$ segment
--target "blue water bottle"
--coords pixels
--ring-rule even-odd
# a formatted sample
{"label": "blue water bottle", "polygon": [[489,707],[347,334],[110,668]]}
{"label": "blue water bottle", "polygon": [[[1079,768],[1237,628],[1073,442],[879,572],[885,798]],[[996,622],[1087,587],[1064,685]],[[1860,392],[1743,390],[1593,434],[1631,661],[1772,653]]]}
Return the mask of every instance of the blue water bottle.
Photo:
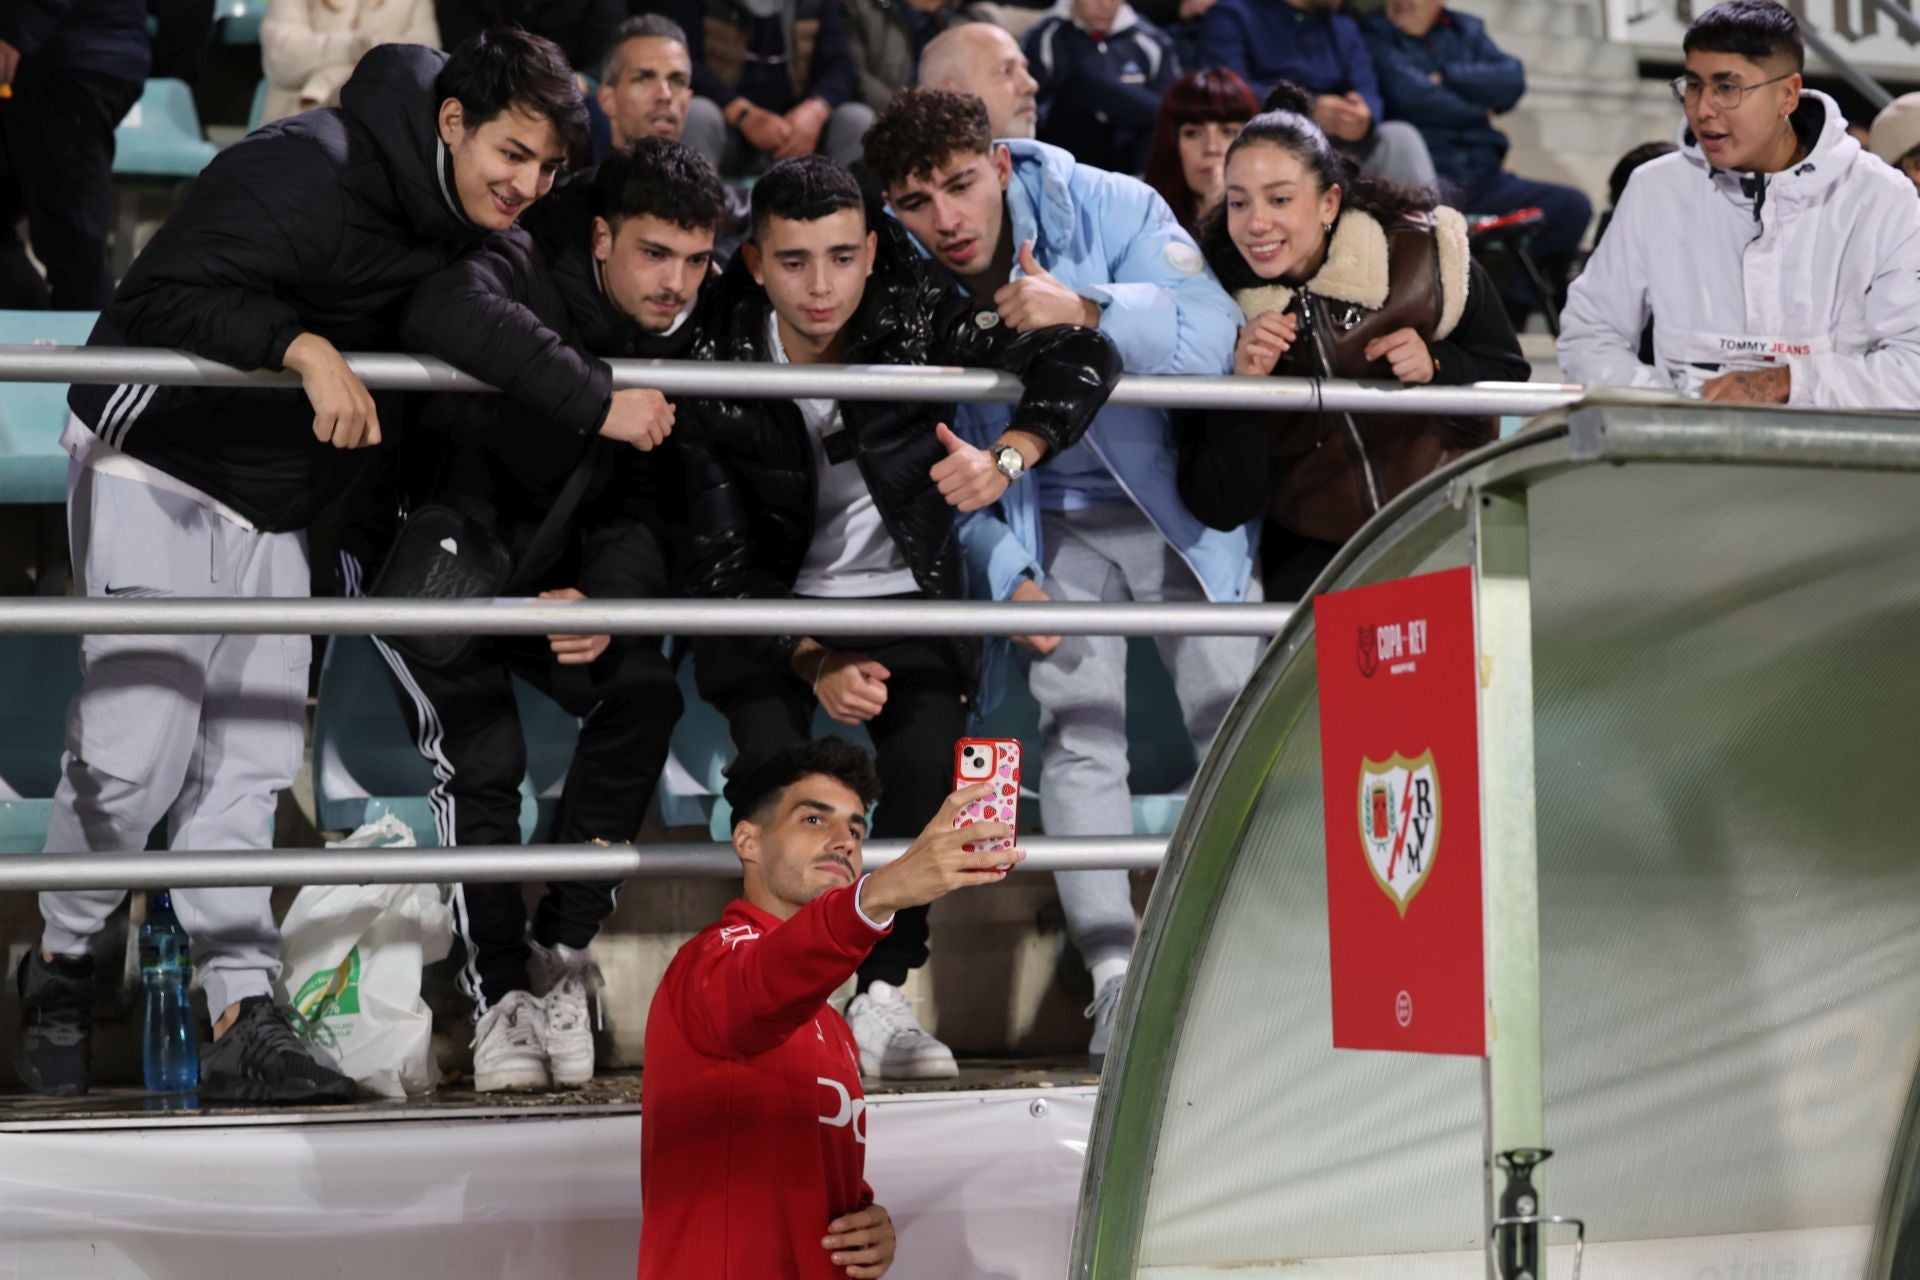
{"label": "blue water bottle", "polygon": [[147,1090],[158,1093],[183,1094],[196,1092],[198,1081],[199,1049],[190,996],[192,969],[188,937],[173,909],[168,891],[153,893],[146,918],[139,931],[139,944],[145,1000],[143,1047],[143,1071]]}

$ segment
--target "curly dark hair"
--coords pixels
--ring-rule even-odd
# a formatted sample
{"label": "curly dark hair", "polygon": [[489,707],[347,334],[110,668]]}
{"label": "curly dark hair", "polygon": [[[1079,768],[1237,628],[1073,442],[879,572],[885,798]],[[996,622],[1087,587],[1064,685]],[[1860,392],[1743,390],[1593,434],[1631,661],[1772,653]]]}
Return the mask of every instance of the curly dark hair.
{"label": "curly dark hair", "polygon": [[925,176],[957,155],[992,154],[993,139],[986,107],[979,97],[947,91],[909,87],[900,90],[864,137],[864,158],[869,174],[883,192],[908,178]]}
{"label": "curly dark hair", "polygon": [[646,137],[613,152],[599,168],[595,183],[595,209],[617,231],[623,219],[649,215],[688,230],[718,231],[727,217],[725,192],[719,177],[706,157],[684,143],[660,137]]}
{"label": "curly dark hair", "polygon": [[511,25],[479,31],[453,49],[436,77],[433,91],[438,102],[451,98],[459,101],[467,128],[479,128],[511,108],[551,121],[571,156],[584,156],[588,135],[588,110],[564,51],[550,41]]}
{"label": "curly dark hair", "polygon": [[[1226,165],[1248,146],[1263,144],[1279,146],[1292,153],[1315,179],[1317,195],[1337,185],[1341,189],[1341,211],[1356,210],[1371,215],[1384,226],[1431,211],[1438,202],[1435,193],[1396,185],[1361,174],[1352,159],[1333,145],[1312,117],[1311,98],[1304,89],[1283,80],[1268,93],[1260,114],[1251,119],[1227,149]],[[1196,237],[1210,266],[1229,291],[1262,283],[1226,235],[1226,205],[1224,201],[1203,219]]]}
{"label": "curly dark hair", "polygon": [[804,777],[823,776],[839,782],[855,793],[864,808],[870,809],[880,796],[881,786],[873,758],[868,751],[844,739],[828,737],[788,746],[771,757],[740,772],[727,783],[725,793],[737,821],[766,822],[787,788]]}
{"label": "curly dark hair", "polygon": [[812,222],[845,209],[858,209],[865,220],[865,200],[858,182],[847,168],[822,155],[804,155],[779,161],[764,172],[751,192],[751,235],[757,242],[769,218],[778,217],[789,221]]}

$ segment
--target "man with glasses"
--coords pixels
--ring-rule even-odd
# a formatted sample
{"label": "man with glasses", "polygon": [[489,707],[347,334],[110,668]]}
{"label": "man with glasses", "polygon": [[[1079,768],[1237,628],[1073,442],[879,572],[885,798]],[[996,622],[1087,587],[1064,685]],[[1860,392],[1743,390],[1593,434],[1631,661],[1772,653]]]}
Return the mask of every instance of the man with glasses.
{"label": "man with glasses", "polygon": [[[1857,409],[1920,408],[1920,206],[1902,176],[1864,154],[1831,98],[1803,87],[1804,40],[1794,16],[1770,0],[1726,0],[1696,19],[1685,37],[1686,72],[1672,83],[1685,112],[1679,151],[1646,164],[1633,174],[1606,235],[1571,292],[1558,343],[1559,360],[1570,378],[1584,383],[1677,390],[1709,401]],[[1654,362],[1639,360],[1640,334],[1651,317]]]}

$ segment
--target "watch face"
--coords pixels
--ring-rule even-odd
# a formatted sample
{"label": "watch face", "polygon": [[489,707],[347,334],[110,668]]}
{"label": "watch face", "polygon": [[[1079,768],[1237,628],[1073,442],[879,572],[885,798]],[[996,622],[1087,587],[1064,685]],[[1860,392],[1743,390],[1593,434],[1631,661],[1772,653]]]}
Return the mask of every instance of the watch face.
{"label": "watch face", "polygon": [[1025,467],[1024,459],[1013,446],[1003,446],[995,455],[997,467],[1011,480],[1019,478],[1023,474]]}

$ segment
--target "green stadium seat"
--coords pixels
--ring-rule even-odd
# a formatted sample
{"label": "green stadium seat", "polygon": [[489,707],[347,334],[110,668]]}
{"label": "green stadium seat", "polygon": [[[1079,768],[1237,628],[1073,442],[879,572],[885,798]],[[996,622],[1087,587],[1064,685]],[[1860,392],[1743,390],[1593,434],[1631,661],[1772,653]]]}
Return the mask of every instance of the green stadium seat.
{"label": "green stadium seat", "polygon": [[258,45],[261,25],[267,9],[267,0],[215,0],[214,17],[221,42],[227,45]]}
{"label": "green stadium seat", "polygon": [[218,149],[204,139],[189,85],[177,79],[149,79],[139,100],[115,130],[115,155],[113,170],[115,177],[169,179],[194,178],[215,155]]}
{"label": "green stadium seat", "polygon": [[[68,415],[66,383],[22,383],[9,384],[0,398],[0,504],[64,503],[68,457],[58,443]],[[97,316],[92,312],[0,311],[0,346],[84,345]]]}
{"label": "green stadium seat", "polygon": [[[312,761],[318,826],[325,831],[348,831],[389,811],[412,827],[423,846],[439,843],[426,795],[435,782],[432,770],[413,745],[382,661],[369,637],[342,636],[331,638],[323,664],[314,719]],[[516,680],[522,724],[528,743],[528,777],[522,781],[521,840],[540,840],[558,798],[579,723],[534,689]]]}
{"label": "green stadium seat", "polygon": [[76,638],[72,636],[0,635],[0,854],[41,852],[64,747],[64,729],[68,706],[80,683]]}

